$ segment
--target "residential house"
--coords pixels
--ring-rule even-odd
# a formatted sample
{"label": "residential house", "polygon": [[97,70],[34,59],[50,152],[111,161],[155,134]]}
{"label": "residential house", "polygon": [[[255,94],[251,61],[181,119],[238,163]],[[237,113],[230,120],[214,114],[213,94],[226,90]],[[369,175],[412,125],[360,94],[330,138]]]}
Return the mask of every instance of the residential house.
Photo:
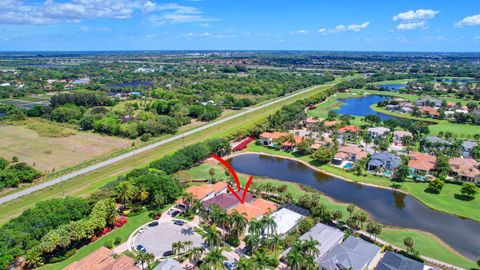
{"label": "residential house", "polygon": [[357,136],[360,132],[360,128],[356,126],[350,125],[340,128],[337,132],[339,141],[340,140],[348,140],[357,137]]}
{"label": "residential house", "polygon": [[411,259],[399,254],[390,251],[386,251],[383,257],[377,265],[375,270],[424,270],[424,264],[420,262]]}
{"label": "residential house", "polygon": [[310,130],[315,129],[318,123],[319,123],[325,120],[322,118],[307,117],[303,122],[304,123],[304,127]]}
{"label": "residential house", "polygon": [[373,127],[367,129],[368,134],[371,138],[371,139],[375,140],[376,138],[380,138],[385,139],[388,134],[390,130],[390,129],[383,127]]}
{"label": "residential house", "polygon": [[368,152],[364,151],[364,149],[356,145],[351,144],[347,144],[345,145],[341,145],[338,150],[338,151],[334,156],[332,163],[335,165],[340,165],[345,161],[350,161],[355,162],[363,159],[367,157],[368,156]]}
{"label": "residential house", "polygon": [[152,270],[185,270],[177,260],[171,258],[167,258],[167,259],[162,261],[159,265],[158,265]]}
{"label": "residential house", "polygon": [[68,266],[63,269],[66,270],[139,270],[140,268],[136,266],[132,258],[125,255],[121,255],[115,259],[113,256],[113,251],[105,247],[101,247],[86,257],[78,261],[74,262]]}
{"label": "residential house", "polygon": [[439,115],[439,111],[435,108],[431,107],[420,107],[418,111],[419,111],[422,115],[431,117],[432,118],[438,118],[440,114]]}
{"label": "residential house", "polygon": [[197,186],[191,186],[186,189],[186,193],[188,193],[192,194],[194,198],[201,201],[205,201],[210,199],[220,194],[226,193],[228,184],[224,182],[218,182],[214,184],[201,185]]}
{"label": "residential house", "polygon": [[392,171],[394,170],[402,164],[402,160],[400,157],[388,152],[377,152],[379,153],[374,153],[371,157],[371,158],[367,165],[367,170],[371,171],[382,170],[387,170]]}
{"label": "residential house", "polygon": [[280,139],[278,138],[289,136],[289,133],[285,132],[275,132],[271,133],[269,132],[265,132],[259,135],[259,143],[264,146],[275,147],[276,145],[276,140]]}
{"label": "residential house", "polygon": [[470,151],[471,153],[472,149],[479,145],[475,142],[471,141],[464,141],[462,144],[462,146],[463,150],[462,155],[464,158],[468,158],[471,157]]}
{"label": "residential house", "polygon": [[423,153],[417,152],[411,152],[409,156],[411,158],[408,162],[408,166],[412,173],[417,175],[418,176],[431,176],[432,171],[436,168],[435,167],[437,159],[435,156]]}
{"label": "residential house", "polygon": [[442,150],[441,151],[445,149],[445,146],[450,144],[450,142],[435,136],[427,136],[423,139],[422,144],[422,148],[421,148],[423,152],[428,152],[430,147],[433,147],[438,150]]}
{"label": "residential house", "polygon": [[[275,232],[280,235],[284,235],[291,231],[292,229],[296,227],[298,222],[302,219],[309,215],[310,215],[310,211],[293,204],[285,205],[279,210],[271,214],[270,217],[272,217],[276,224],[277,224]],[[273,232],[263,232],[268,235]]]}
{"label": "residential house", "polygon": [[328,137],[329,136],[324,136],[323,139],[319,140],[315,140],[313,144],[310,147],[310,149],[315,150],[313,151],[317,150],[321,147],[331,145],[333,144],[333,142],[332,138]]}
{"label": "residential house", "polygon": [[336,126],[340,124],[340,122],[335,120],[331,120],[333,121],[325,121],[324,123],[325,127],[332,127]]}
{"label": "residential house", "polygon": [[[342,241],[344,236],[344,233],[338,229],[321,223],[318,223],[306,233],[302,235],[299,239],[304,241],[305,240],[316,240],[320,243],[316,246],[319,251],[315,258],[315,262],[318,263],[328,252]],[[284,257],[290,252],[290,248],[283,253]]]}
{"label": "residential house", "polygon": [[380,256],[380,247],[353,236],[349,236],[342,244],[338,244],[325,255],[320,261],[320,269],[327,270],[339,270],[346,269],[357,270],[372,269],[374,265]]}
{"label": "residential house", "polygon": [[402,138],[410,136],[411,137],[412,137],[412,133],[407,131],[394,131],[393,134],[393,143],[396,145],[403,145],[402,140]]}
{"label": "residential house", "polygon": [[[220,194],[202,202],[205,208],[209,208],[212,204],[216,204],[221,208],[225,210],[229,210],[235,207],[240,204],[239,200],[236,197],[236,196],[231,193],[222,193]],[[255,197],[251,194],[247,192],[245,199],[245,203],[249,203],[255,200]],[[239,190],[241,191],[235,191],[240,199],[243,195],[243,190]]]}
{"label": "residential house", "polygon": [[480,183],[480,163],[475,160],[471,158],[464,158],[458,157],[460,158],[453,158],[448,161],[452,172],[452,175],[460,180],[470,182]]}
{"label": "residential house", "polygon": [[424,107],[424,106],[440,108],[442,104],[442,102],[441,100],[429,97],[425,97],[418,100],[417,99],[416,105],[419,107]]}
{"label": "residential house", "polygon": [[282,145],[282,149],[286,151],[294,151],[296,149],[296,145],[297,145],[303,141],[303,137],[299,136],[294,136],[294,142],[288,141],[283,142]]}
{"label": "residential house", "polygon": [[275,211],[278,209],[278,205],[270,201],[260,198],[258,198],[249,202],[247,201],[242,204],[238,204],[234,207],[227,211],[230,215],[234,210],[241,214],[245,216],[249,221],[253,219],[261,219],[263,216]]}

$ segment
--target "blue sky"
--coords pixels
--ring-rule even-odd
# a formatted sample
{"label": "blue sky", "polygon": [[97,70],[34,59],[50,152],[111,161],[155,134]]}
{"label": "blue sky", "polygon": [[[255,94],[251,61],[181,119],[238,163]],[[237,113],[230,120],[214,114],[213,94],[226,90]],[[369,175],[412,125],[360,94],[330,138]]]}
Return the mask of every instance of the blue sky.
{"label": "blue sky", "polygon": [[13,50],[222,50],[347,50],[392,51],[480,51],[480,4],[478,0],[383,1],[377,0],[365,1],[345,0],[326,1],[288,0],[182,0],[174,1],[138,0],[0,0],[0,51]]}

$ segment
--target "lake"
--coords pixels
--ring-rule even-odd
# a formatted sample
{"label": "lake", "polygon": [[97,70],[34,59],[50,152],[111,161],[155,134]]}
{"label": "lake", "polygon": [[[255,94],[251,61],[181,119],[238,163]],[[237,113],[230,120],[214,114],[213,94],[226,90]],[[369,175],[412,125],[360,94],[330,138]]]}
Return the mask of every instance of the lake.
{"label": "lake", "polygon": [[384,100],[389,99],[389,97],[377,95],[367,95],[369,96],[347,98],[345,99],[338,99],[338,101],[343,103],[339,109],[333,110],[340,114],[347,114],[355,116],[364,116],[372,114],[379,116],[382,121],[391,118],[396,119],[396,117],[392,116],[382,113],[377,112],[371,109],[370,106]]}
{"label": "lake", "polygon": [[114,88],[131,87],[148,86],[152,86],[153,84],[153,82],[149,81],[133,81],[135,82],[131,82],[125,83],[115,84],[107,86],[109,88]]}
{"label": "lake", "polygon": [[421,230],[435,235],[460,253],[469,258],[476,260],[480,255],[480,222],[462,218],[428,208],[411,196],[397,191],[362,185],[357,183],[347,181],[321,173],[297,161],[258,154],[245,154],[230,158],[229,162],[236,171],[250,175],[268,177],[308,185],[318,190],[327,196],[341,202],[354,204],[368,212],[372,218],[381,223],[387,225]]}

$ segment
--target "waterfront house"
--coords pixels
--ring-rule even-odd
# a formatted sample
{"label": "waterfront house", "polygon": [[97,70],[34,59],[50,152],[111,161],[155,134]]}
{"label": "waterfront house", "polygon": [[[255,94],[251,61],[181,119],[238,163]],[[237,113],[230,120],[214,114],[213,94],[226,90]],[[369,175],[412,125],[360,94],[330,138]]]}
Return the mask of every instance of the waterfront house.
{"label": "waterfront house", "polygon": [[[282,208],[275,212],[270,215],[273,219],[277,225],[275,232],[280,235],[284,235],[286,234],[296,227],[299,221],[309,215],[310,215],[310,211],[308,210],[293,204],[286,204]],[[263,233],[268,235],[273,232],[268,232],[268,231]]]}
{"label": "waterfront house", "polygon": [[375,140],[376,138],[380,138],[384,139],[387,136],[390,129],[383,127],[373,127],[367,129],[368,134],[371,138],[371,139]]}
{"label": "waterfront house", "polygon": [[293,151],[295,150],[297,145],[303,141],[303,137],[299,136],[295,136],[293,137],[294,141],[286,141],[282,143],[282,149],[285,151]]}
{"label": "waterfront house", "polygon": [[424,270],[424,264],[420,262],[411,259],[399,254],[390,251],[386,251],[384,255],[374,270]]}
{"label": "waterfront house", "polygon": [[371,158],[367,165],[367,170],[370,171],[385,170],[392,171],[394,170],[402,164],[402,161],[400,157],[391,153],[385,152],[381,152],[377,153],[374,153]]}
{"label": "waterfront house", "polygon": [[440,108],[442,104],[442,102],[441,100],[429,97],[423,97],[425,98],[418,99],[416,103],[417,106],[420,107],[431,107]]}
{"label": "waterfront house", "polygon": [[340,165],[345,161],[350,161],[355,162],[363,159],[367,157],[368,156],[368,152],[364,151],[364,149],[356,145],[351,144],[348,144],[340,146],[332,161],[333,165]]}
{"label": "waterfront house", "polygon": [[480,163],[475,160],[471,158],[463,158],[460,157],[456,158],[451,158],[448,162],[450,166],[452,172],[452,176],[462,181],[480,183]]}
{"label": "waterfront house", "polygon": [[430,107],[420,107],[418,111],[424,116],[426,117],[437,118],[439,117],[439,112],[436,108]]}
{"label": "waterfront house", "polygon": [[285,137],[289,135],[289,133],[285,132],[271,132],[273,133],[267,132],[265,132],[259,135],[259,143],[264,146],[273,147],[277,146],[276,145],[276,140],[277,140],[282,137]]}
{"label": "waterfront house", "polygon": [[[229,210],[235,207],[240,204],[239,200],[231,193],[222,193],[220,194],[202,202],[203,206],[208,209],[211,205],[216,204],[221,208],[228,211]],[[247,192],[245,200],[245,203],[249,203],[255,200],[255,198],[251,193]],[[239,190],[241,191],[235,191],[240,199],[243,195],[243,190]]]}
{"label": "waterfront house", "polygon": [[432,176],[431,172],[434,170],[437,159],[435,156],[423,153],[417,152],[411,152],[409,156],[410,160],[408,162],[408,166],[412,174],[419,176]]}
{"label": "waterfront house", "polygon": [[372,269],[380,257],[380,247],[353,236],[349,236],[344,242],[335,246],[319,261],[320,269],[325,270],[339,270],[348,269],[357,270]]}
{"label": "waterfront house", "polygon": [[228,210],[228,213],[231,214],[234,210],[241,214],[245,216],[247,220],[257,219],[261,219],[265,215],[277,210],[278,209],[278,205],[270,201],[260,198],[258,198],[249,202],[246,199],[246,202],[242,204],[239,203],[234,207]]}
{"label": "waterfront house", "polygon": [[187,188],[185,192],[188,193],[192,194],[192,196],[196,199],[201,201],[205,201],[210,199],[220,194],[228,192],[227,191],[227,186],[228,184],[224,182],[218,182],[214,184],[210,184],[195,186],[191,186]]}

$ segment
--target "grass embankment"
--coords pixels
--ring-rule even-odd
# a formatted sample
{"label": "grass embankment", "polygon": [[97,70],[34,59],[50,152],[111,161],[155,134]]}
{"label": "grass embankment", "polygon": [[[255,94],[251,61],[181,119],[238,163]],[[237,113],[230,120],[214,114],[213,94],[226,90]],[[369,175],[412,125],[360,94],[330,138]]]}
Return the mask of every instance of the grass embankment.
{"label": "grass embankment", "polygon": [[[403,244],[403,239],[407,237],[412,237],[415,242],[415,248],[423,255],[468,269],[475,267],[475,263],[457,253],[439,239],[432,235],[425,232],[394,228],[385,228],[379,238],[396,246],[406,248]],[[204,163],[199,166],[192,168],[187,171],[193,179],[210,179],[209,171],[212,167],[215,171],[215,178],[224,179],[224,168],[221,166]],[[255,183],[269,183],[274,186],[287,185],[288,189],[294,199],[301,197],[306,192],[300,184],[274,179],[255,177]],[[325,196],[321,196],[321,201],[331,210],[339,210],[343,212],[343,218],[344,222],[349,215],[346,209],[347,205],[343,203],[336,202]],[[277,151],[256,145],[252,143],[245,151],[273,154],[289,157],[294,157],[293,155],[281,151]],[[247,176],[240,174],[239,177],[243,186],[246,182]],[[310,162],[311,158],[302,156],[301,160]],[[381,177],[376,177],[375,182],[379,183]]]}
{"label": "grass embankment", "polygon": [[36,202],[65,195],[82,196],[87,196],[95,191],[101,186],[113,180],[117,177],[130,171],[130,170],[148,165],[151,161],[159,158],[164,155],[169,154],[187,145],[202,141],[208,138],[223,136],[253,126],[259,121],[263,120],[269,115],[280,109],[283,105],[312,96],[325,89],[332,86],[333,83],[313,88],[301,95],[292,96],[279,102],[237,118],[228,121],[221,124],[184,137],[180,139],[142,153],[142,154],[119,161],[106,167],[103,167],[91,172],[67,181],[41,190],[4,204],[0,205],[0,224],[4,223],[16,216],[26,209],[32,207]]}
{"label": "grass embankment", "polygon": [[146,211],[136,216],[128,217],[128,222],[122,227],[115,230],[100,238],[96,241],[79,249],[74,255],[70,257],[66,260],[59,263],[49,264],[39,268],[43,270],[50,270],[62,269],[74,262],[80,260],[101,247],[108,241],[114,241],[117,237],[121,238],[122,243],[127,241],[132,232],[136,230],[140,226],[152,220]]}

